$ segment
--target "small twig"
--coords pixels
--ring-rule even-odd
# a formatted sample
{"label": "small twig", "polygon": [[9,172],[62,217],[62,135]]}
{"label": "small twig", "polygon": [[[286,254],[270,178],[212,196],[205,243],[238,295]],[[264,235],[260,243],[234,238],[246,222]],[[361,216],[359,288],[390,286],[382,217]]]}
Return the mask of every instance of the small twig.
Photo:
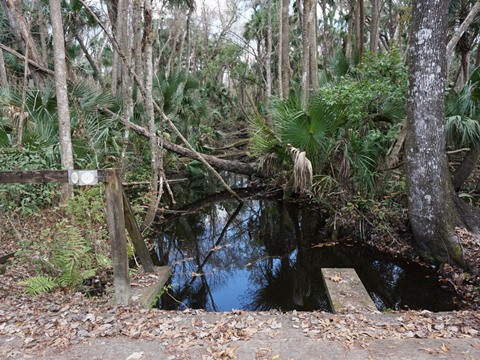
{"label": "small twig", "polygon": [[7,220],[10,224],[16,235],[19,241],[22,241],[22,237],[20,233],[15,226],[10,218],[8,214],[6,214]]}
{"label": "small twig", "polygon": [[472,149],[468,148],[463,148],[455,150],[447,151],[447,154],[453,154],[465,151],[469,151]]}

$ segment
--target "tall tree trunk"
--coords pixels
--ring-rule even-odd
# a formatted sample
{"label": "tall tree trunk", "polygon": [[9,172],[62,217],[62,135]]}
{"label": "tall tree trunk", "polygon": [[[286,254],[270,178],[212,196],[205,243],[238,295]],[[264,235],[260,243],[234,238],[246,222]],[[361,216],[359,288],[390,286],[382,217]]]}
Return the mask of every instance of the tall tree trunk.
{"label": "tall tree trunk", "polygon": [[266,58],[265,64],[266,68],[266,93],[267,101],[271,97],[272,93],[272,68],[271,64],[272,52],[272,0],[267,0],[267,35]]}
{"label": "tall tree trunk", "polygon": [[186,33],[185,46],[186,50],[185,59],[186,59],[185,64],[186,71],[188,72],[191,70],[192,56],[191,32],[191,20],[194,9],[193,3],[192,6],[189,6],[186,23]]}
{"label": "tall tree trunk", "polygon": [[[142,37],[145,37],[142,34],[142,11],[141,0],[133,0],[132,3],[132,19],[133,41],[132,45],[133,49],[133,53],[134,71],[138,75],[140,80],[144,80],[143,72],[143,65],[144,63],[142,57],[142,46],[146,46],[145,42],[142,43]],[[137,92],[137,102],[143,102],[142,97],[140,92]]]}
{"label": "tall tree trunk", "polygon": [[[119,0],[118,5],[118,10],[117,25],[117,31],[120,50],[124,55],[123,60],[121,63],[121,78],[123,101],[123,113],[125,118],[130,120],[133,115],[133,82],[131,74],[132,62],[132,57],[130,35],[129,29],[131,24],[130,17],[130,1],[126,0]],[[123,167],[126,159],[126,154],[128,146],[130,129],[127,125],[124,130],[124,134],[123,143],[120,162]]]}
{"label": "tall tree trunk", "polygon": [[317,5],[316,1],[312,1],[310,9],[309,18],[310,56],[310,78],[311,86],[312,90],[317,89],[319,84],[318,71],[318,32],[317,19],[318,21],[317,12]]}
{"label": "tall tree trunk", "polygon": [[0,87],[6,88],[7,87],[8,87],[7,73],[6,72],[5,63],[2,49],[0,49]]}
{"label": "tall tree trunk", "polygon": [[48,51],[46,38],[48,34],[48,31],[46,21],[43,10],[43,4],[40,0],[38,3],[38,10],[37,8],[39,18],[38,21],[39,30],[39,34],[41,50],[41,57],[44,64],[46,64],[48,59]]}
{"label": "tall tree trunk", "polygon": [[161,151],[158,146],[158,138],[156,129],[153,99],[153,52],[152,48],[154,37],[152,18],[152,0],[145,0],[144,11],[145,27],[144,25],[145,37],[144,51],[145,65],[145,106],[150,136],[151,164],[152,175],[151,178],[151,194],[149,203],[142,229],[149,227],[155,218],[159,201],[162,194],[162,188],[159,187],[161,172],[161,164],[159,155]]}
{"label": "tall tree trunk", "polygon": [[316,18],[316,3],[312,0],[304,0],[303,7],[303,27],[302,31],[303,51],[303,62],[302,85],[302,103],[305,107],[310,91],[318,87],[318,68],[317,41]]}
{"label": "tall tree trunk", "polygon": [[362,63],[363,59],[364,47],[364,29],[365,23],[364,4],[364,0],[357,0],[356,24],[356,50],[358,59],[358,63]]}
{"label": "tall tree trunk", "polygon": [[280,18],[280,34],[279,38],[280,42],[279,71],[279,75],[281,78],[279,82],[280,90],[279,95],[283,98],[287,98],[289,93],[290,72],[289,49],[289,0],[281,0],[281,4],[280,9],[281,9]]}
{"label": "tall tree trunk", "polygon": [[[123,5],[123,2],[128,0],[111,0],[106,3],[109,5],[108,8],[112,29],[113,34],[120,47],[121,51],[125,51],[121,47],[121,40],[122,29],[123,23],[121,13]],[[121,61],[120,56],[117,51],[114,51],[113,54],[111,76],[111,90],[112,94],[116,95],[119,86],[119,82],[121,71],[120,72],[121,65]]]}
{"label": "tall tree trunk", "polygon": [[[59,127],[60,145],[61,160],[63,169],[74,169],[73,154],[71,136],[70,114],[67,87],[67,70],[65,60],[65,51],[63,25],[62,22],[60,0],[50,0],[50,14],[52,26],[52,32],[54,48],[55,84],[57,102]],[[73,193],[71,185],[64,184],[62,191],[63,199],[66,201]]]}
{"label": "tall tree trunk", "polygon": [[458,207],[459,202],[454,200],[454,190],[450,179],[445,148],[444,93],[446,62],[445,42],[448,16],[448,0],[417,0],[413,6],[412,23],[412,41],[409,54],[409,77],[406,155],[406,162],[409,208],[409,215],[415,242],[420,253],[424,259],[438,263],[449,262],[464,265],[462,248],[454,230],[456,226],[464,226]]}
{"label": "tall tree trunk", "polygon": [[352,0],[350,2],[349,1],[350,7],[348,11],[349,14],[347,26],[347,31],[345,43],[345,55],[348,59],[352,59],[353,57],[353,40],[354,34],[353,36],[355,25],[355,18],[356,0]]}
{"label": "tall tree trunk", "polygon": [[372,4],[372,15],[370,27],[370,51],[372,54],[376,52],[377,52],[378,48],[379,36],[379,19],[380,7],[379,0],[371,0]]}

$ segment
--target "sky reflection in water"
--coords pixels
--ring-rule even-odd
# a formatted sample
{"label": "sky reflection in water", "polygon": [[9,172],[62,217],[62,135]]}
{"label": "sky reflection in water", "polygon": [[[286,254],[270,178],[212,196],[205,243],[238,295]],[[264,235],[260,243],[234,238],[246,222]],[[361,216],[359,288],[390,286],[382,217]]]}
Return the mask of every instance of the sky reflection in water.
{"label": "sky reflection in water", "polygon": [[361,246],[332,244],[325,234],[324,223],[321,213],[316,210],[300,208],[296,205],[279,200],[261,200],[249,199],[241,205],[232,200],[210,203],[198,207],[194,213],[178,217],[162,224],[157,233],[157,252],[162,264],[171,265],[173,275],[171,281],[173,298],[163,295],[160,307],[167,309],[183,309],[179,302],[190,308],[201,308],[210,311],[229,311],[233,309],[255,310],[260,311],[274,309],[284,310],[330,310],[320,271],[321,267],[354,267],[379,309],[428,309],[434,311],[450,310],[455,308],[451,293],[444,289],[430,269],[392,259]]}

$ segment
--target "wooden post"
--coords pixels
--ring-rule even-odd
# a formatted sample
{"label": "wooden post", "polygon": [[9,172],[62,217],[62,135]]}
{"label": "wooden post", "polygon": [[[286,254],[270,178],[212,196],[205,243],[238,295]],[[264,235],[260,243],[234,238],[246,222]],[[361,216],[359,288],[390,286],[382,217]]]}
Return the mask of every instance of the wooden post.
{"label": "wooden post", "polygon": [[126,228],[130,235],[133,244],[145,272],[155,272],[154,265],[151,257],[147,247],[142,237],[140,230],[136,221],[125,193],[122,187],[123,206],[124,210],[125,224]]}
{"label": "wooden post", "polygon": [[127,240],[125,230],[125,221],[123,205],[123,191],[119,169],[107,169],[106,190],[107,212],[107,219],[113,265],[115,296],[115,305],[128,305],[130,301],[131,291],[128,270]]}

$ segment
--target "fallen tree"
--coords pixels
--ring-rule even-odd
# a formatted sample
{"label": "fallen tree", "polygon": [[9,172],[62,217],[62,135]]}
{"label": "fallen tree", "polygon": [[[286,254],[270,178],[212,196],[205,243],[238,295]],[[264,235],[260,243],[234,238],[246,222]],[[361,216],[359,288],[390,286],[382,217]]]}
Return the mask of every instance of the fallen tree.
{"label": "fallen tree", "polygon": [[[255,164],[242,162],[234,160],[226,160],[218,158],[218,157],[206,154],[201,154],[204,160],[208,162],[212,166],[217,169],[244,175],[263,177],[260,168]],[[199,153],[168,141],[159,137],[159,146],[178,154],[195,160],[201,161]],[[139,135],[146,138],[150,138],[150,132],[145,128],[137,124],[135,124],[121,117],[107,109],[100,109],[112,116],[114,116],[125,126],[129,126],[131,130],[132,130]]]}

